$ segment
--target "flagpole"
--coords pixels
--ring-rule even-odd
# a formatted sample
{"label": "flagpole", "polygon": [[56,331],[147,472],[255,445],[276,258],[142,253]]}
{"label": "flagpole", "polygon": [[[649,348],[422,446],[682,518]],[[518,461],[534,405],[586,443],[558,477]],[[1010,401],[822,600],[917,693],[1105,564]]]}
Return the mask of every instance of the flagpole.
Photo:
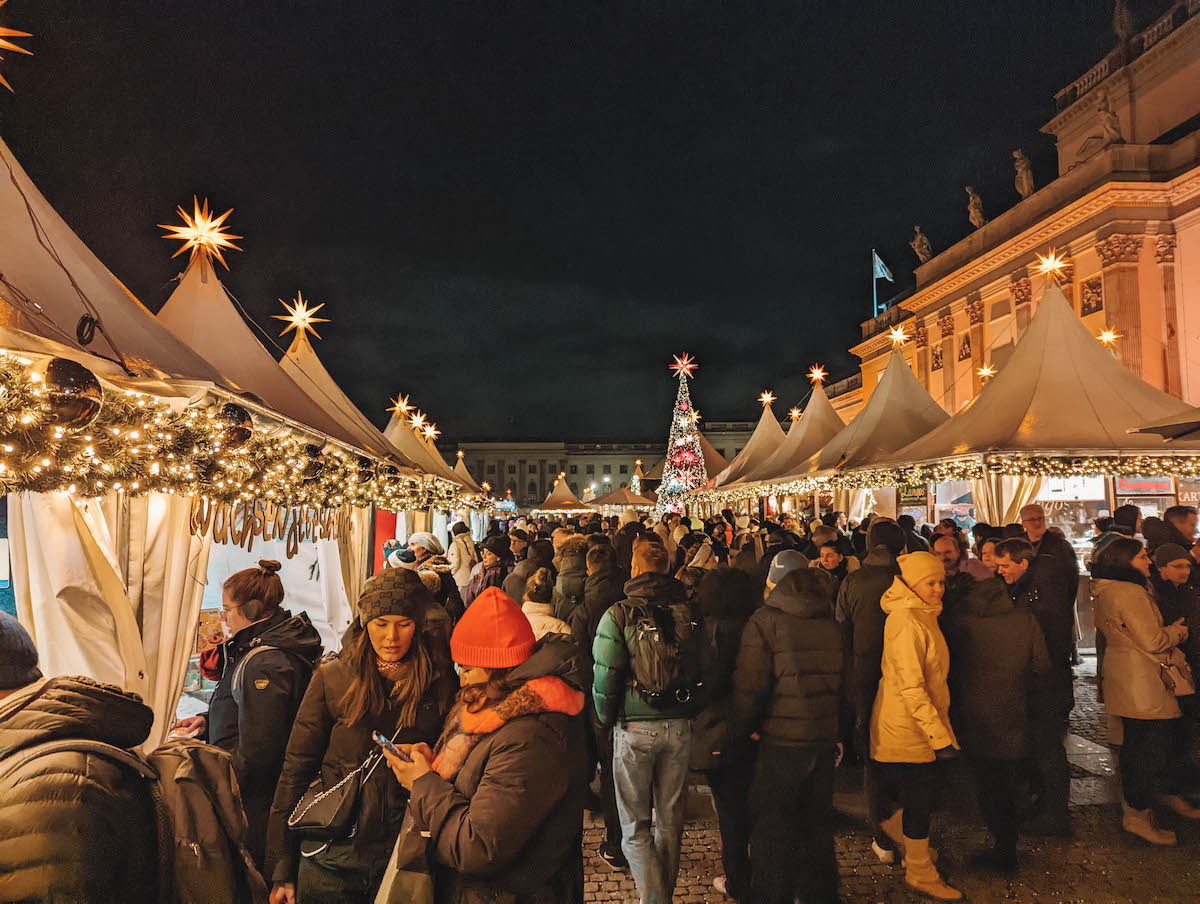
{"label": "flagpole", "polygon": [[876,252],[874,248],[872,250],[872,263],[871,261],[872,275],[873,303],[873,317],[877,317],[879,312],[878,310],[877,287],[877,277],[875,271],[875,264]]}

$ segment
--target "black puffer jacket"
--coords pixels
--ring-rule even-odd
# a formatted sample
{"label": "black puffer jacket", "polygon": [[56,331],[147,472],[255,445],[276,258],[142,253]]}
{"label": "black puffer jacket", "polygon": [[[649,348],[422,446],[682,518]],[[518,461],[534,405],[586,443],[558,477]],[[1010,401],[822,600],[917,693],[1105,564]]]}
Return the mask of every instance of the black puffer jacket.
{"label": "black puffer jacket", "polygon": [[1015,607],[1029,610],[1037,620],[1042,630],[1051,665],[1051,674],[1044,703],[1050,716],[1065,719],[1074,705],[1071,658],[1074,639],[1074,599],[1070,590],[1071,577],[1059,561],[1047,555],[1038,555],[1031,563],[1026,573],[1017,583],[1007,586]]}
{"label": "black puffer jacket", "polygon": [[586,570],[586,558],[587,540],[582,537],[572,537],[567,540],[554,560],[554,565],[558,572],[552,599],[555,617],[570,623],[571,617],[576,607],[582,604],[587,575]]}
{"label": "black puffer jacket", "polygon": [[[432,771],[414,782],[410,804],[417,827],[430,831],[430,853],[437,865],[438,900],[443,904],[494,901],[516,904],[579,904],[582,900],[582,828],[588,769],[583,710],[577,716],[555,711],[516,716],[479,740],[450,782]],[[514,686],[549,675],[561,678],[571,693],[580,691],[585,666],[578,642],[564,635],[548,635],[540,641],[529,660],[512,670],[507,681]]]}
{"label": "black puffer jacket", "polygon": [[[100,755],[62,752],[39,757],[0,780],[0,901],[59,902],[63,904],[150,904],[158,899],[158,862],[154,807],[149,784],[132,770]],[[100,741],[125,749],[141,745],[149,735],[154,713],[134,695],[87,679],[61,677],[35,683],[0,702],[0,771],[24,750],[49,741],[72,740]]]}
{"label": "black puffer jacket", "polygon": [[[389,738],[394,737],[401,712],[392,706],[379,717],[348,725],[344,699],[354,676],[345,651],[323,662],[314,674],[295,720],[270,814],[264,875],[269,882],[295,882],[301,842],[287,830],[287,819],[313,780],[319,778],[324,788],[331,788],[361,764],[377,747],[370,736],[376,729]],[[386,853],[396,838],[405,813],[406,794],[383,763],[362,786],[356,832],[338,856],[341,864]],[[458,688],[451,671],[433,681],[423,697],[414,725],[400,732],[395,743],[434,743]]]}
{"label": "black puffer jacket", "polygon": [[848,575],[839,588],[835,613],[845,635],[848,664],[848,695],[859,720],[869,720],[882,673],[882,661],[886,615],[879,604],[883,595],[900,572],[896,560],[887,547],[879,546],[869,553],[858,570]]}
{"label": "black puffer jacket", "polygon": [[601,618],[613,604],[625,598],[624,585],[629,579],[617,567],[611,567],[587,576],[584,585],[582,605],[577,607],[568,620],[573,635],[590,655],[591,645]]}
{"label": "black puffer jacket", "polygon": [[[321,638],[305,613],[294,616],[282,609],[270,617],[240,630],[223,647],[222,676],[211,699],[207,725],[208,741],[231,754],[248,822],[247,845],[261,869],[263,862],[268,817],[292,726],[322,649]],[[244,659],[240,680],[240,701],[235,699],[232,684]]]}
{"label": "black puffer jacket", "polygon": [[832,613],[832,585],[823,577],[807,569],[787,575],[771,592],[764,605],[751,616],[742,635],[733,687],[734,738],[744,738],[757,731],[764,741],[785,747],[832,743],[838,739],[842,684],[843,658],[843,638]]}
{"label": "black puffer jacket", "polygon": [[1047,692],[1051,689],[1050,661],[1039,624],[1030,611],[1014,607],[1002,579],[994,578],[977,583],[947,626],[946,637],[950,651],[951,723],[967,754],[990,759],[1013,760],[1026,758],[1032,751],[1032,724],[1045,709]]}

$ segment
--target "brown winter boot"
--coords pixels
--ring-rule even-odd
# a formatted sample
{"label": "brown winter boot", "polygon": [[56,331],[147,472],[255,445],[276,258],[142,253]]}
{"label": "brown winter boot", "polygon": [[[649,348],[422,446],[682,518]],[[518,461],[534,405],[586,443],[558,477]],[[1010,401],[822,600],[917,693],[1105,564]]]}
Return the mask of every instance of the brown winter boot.
{"label": "brown winter boot", "polygon": [[1152,844],[1168,846],[1177,845],[1176,832],[1161,829],[1155,826],[1152,819],[1152,810],[1148,809],[1139,811],[1132,808],[1123,801],[1123,816],[1122,827],[1125,831],[1135,835]]}
{"label": "brown winter boot", "polygon": [[1176,794],[1166,795],[1162,798],[1163,803],[1175,813],[1187,819],[1194,820],[1200,819],[1200,809],[1193,806],[1184,798]]}
{"label": "brown winter boot", "polygon": [[[903,809],[899,809],[887,819],[882,821],[880,825],[886,835],[892,840],[899,855],[899,861],[903,866],[905,851],[905,838],[903,832]],[[939,860],[937,849],[929,848],[930,860],[935,863]],[[880,857],[881,861],[888,863],[893,862]]]}
{"label": "brown winter boot", "polygon": [[906,869],[905,882],[911,888],[933,899],[947,901],[957,901],[963,898],[962,893],[945,884],[929,856],[929,839],[913,839],[905,837],[904,842],[906,855],[905,862]]}

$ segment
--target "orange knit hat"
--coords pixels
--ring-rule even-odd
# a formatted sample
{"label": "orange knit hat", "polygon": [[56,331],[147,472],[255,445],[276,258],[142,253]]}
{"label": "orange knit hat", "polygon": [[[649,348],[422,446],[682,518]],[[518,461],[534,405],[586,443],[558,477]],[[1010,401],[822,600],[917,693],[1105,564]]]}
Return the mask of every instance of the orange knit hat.
{"label": "orange knit hat", "polygon": [[519,665],[528,659],[536,643],[532,628],[526,616],[512,598],[497,588],[492,587],[483,591],[470,605],[454,629],[450,643],[452,658],[459,665],[477,668],[507,668]]}

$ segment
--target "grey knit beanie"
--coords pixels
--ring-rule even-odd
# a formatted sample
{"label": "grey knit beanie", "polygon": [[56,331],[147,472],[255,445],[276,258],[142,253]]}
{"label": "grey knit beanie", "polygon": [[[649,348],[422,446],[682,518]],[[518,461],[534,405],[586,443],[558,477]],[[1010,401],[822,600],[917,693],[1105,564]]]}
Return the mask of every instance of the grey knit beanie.
{"label": "grey knit beanie", "polygon": [[410,618],[419,624],[423,622],[427,608],[434,603],[434,598],[421,579],[415,572],[402,568],[388,568],[372,576],[365,584],[358,601],[358,617],[361,625],[366,626],[372,619],[390,615],[396,615]]}
{"label": "grey knit beanie", "polygon": [[38,652],[30,636],[22,625],[14,618],[6,613],[0,613],[0,690],[7,691],[24,687],[43,677],[38,667]]}

